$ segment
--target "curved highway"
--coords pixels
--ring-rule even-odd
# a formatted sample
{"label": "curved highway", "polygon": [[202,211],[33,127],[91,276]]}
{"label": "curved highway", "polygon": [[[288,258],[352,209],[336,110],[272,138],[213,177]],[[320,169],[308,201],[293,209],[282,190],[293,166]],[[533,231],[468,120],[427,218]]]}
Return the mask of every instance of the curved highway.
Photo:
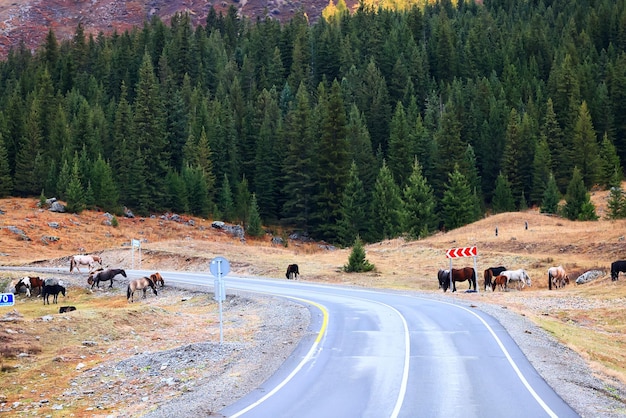
{"label": "curved highway", "polygon": [[[224,276],[226,294],[241,291],[286,297],[308,305],[312,318],[309,331],[290,357],[274,375],[253,392],[219,412],[226,417],[311,417],[320,418],[373,417],[575,417],[580,416],[560,398],[535,370],[502,326],[490,316],[452,297],[446,302],[403,292],[371,290],[284,280]],[[214,278],[206,273],[161,272],[168,282],[213,288]],[[126,270],[130,278],[142,276],[151,272]],[[46,271],[58,271],[54,269],[31,269]]]}

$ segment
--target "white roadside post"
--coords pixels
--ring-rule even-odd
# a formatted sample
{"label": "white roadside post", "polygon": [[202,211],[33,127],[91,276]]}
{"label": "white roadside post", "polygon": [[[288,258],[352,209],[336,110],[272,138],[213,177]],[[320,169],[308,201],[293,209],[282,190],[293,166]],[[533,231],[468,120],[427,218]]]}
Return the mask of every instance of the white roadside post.
{"label": "white roadside post", "polygon": [[135,248],[138,248],[139,264],[139,268],[141,268],[141,241],[136,239],[132,239],[131,242],[131,265],[132,263],[131,269],[134,270],[134,256]]}
{"label": "white roadside post", "polygon": [[223,277],[230,272],[230,266],[228,260],[222,257],[215,257],[210,263],[210,270],[214,277],[214,299],[218,301],[219,307],[220,340],[220,344],[223,343],[222,303],[225,299],[225,289]]}
{"label": "white roadside post", "polygon": [[473,257],[474,263],[474,269],[476,277],[475,289],[474,290],[478,293],[478,280],[477,257],[477,246],[469,247],[453,248],[446,250],[446,257],[450,260],[449,265],[449,281],[450,279],[449,287],[452,291],[453,286],[452,277],[452,259],[460,257]]}

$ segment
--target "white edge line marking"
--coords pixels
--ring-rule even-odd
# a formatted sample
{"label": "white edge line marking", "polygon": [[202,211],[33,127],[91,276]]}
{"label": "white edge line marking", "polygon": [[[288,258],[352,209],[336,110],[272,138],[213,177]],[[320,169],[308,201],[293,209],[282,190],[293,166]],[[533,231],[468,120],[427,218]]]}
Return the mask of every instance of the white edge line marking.
{"label": "white edge line marking", "polygon": [[[457,307],[468,312],[480,320],[489,331],[500,348],[520,380],[538,403],[550,417],[558,418],[558,416],[543,400],[535,391],[524,376],[495,332],[485,320],[473,311],[463,306],[443,301],[435,301]],[[433,301],[433,299],[428,299],[426,300]]]}
{"label": "white edge line marking", "polygon": [[328,321],[328,312],[324,306],[315,302],[294,297],[286,297],[288,298],[300,301],[317,307],[323,314],[323,319],[321,328],[315,341],[306,355],[301,361],[287,377],[269,392],[261,398],[240,411],[230,416],[232,418],[236,418],[248,412],[275,394],[291,380],[304,366],[313,356],[314,352],[316,352],[320,342],[323,336],[326,332]]}

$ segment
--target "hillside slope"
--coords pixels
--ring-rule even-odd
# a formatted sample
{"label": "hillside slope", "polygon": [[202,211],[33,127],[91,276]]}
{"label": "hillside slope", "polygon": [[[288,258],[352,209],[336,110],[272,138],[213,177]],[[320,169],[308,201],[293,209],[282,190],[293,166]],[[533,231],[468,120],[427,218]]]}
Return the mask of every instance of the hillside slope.
{"label": "hillside slope", "polygon": [[328,2],[321,0],[235,0],[212,3],[204,0],[132,0],[128,1],[112,0],[74,1],[64,0],[0,0],[0,59],[5,58],[10,48],[15,48],[23,41],[26,48],[33,50],[39,48],[51,28],[59,40],[71,39],[79,22],[83,25],[86,33],[97,34],[101,32],[109,35],[115,30],[120,33],[135,26],[141,26],[147,20],[156,15],[166,22],[177,12],[189,12],[195,25],[205,23],[207,15],[212,4],[215,10],[224,14],[231,5],[237,9],[240,15],[249,17],[253,20],[267,16],[285,22],[298,11],[303,10],[312,22],[316,21]]}

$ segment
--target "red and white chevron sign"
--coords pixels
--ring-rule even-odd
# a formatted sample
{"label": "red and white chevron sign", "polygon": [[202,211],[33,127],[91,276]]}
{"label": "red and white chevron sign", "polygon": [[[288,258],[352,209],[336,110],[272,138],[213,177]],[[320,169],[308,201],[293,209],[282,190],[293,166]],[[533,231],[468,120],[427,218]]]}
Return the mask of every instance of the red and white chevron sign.
{"label": "red and white chevron sign", "polygon": [[477,248],[478,247],[474,246],[473,247],[469,247],[453,248],[447,250],[446,253],[446,257],[449,258],[468,257],[477,255]]}

